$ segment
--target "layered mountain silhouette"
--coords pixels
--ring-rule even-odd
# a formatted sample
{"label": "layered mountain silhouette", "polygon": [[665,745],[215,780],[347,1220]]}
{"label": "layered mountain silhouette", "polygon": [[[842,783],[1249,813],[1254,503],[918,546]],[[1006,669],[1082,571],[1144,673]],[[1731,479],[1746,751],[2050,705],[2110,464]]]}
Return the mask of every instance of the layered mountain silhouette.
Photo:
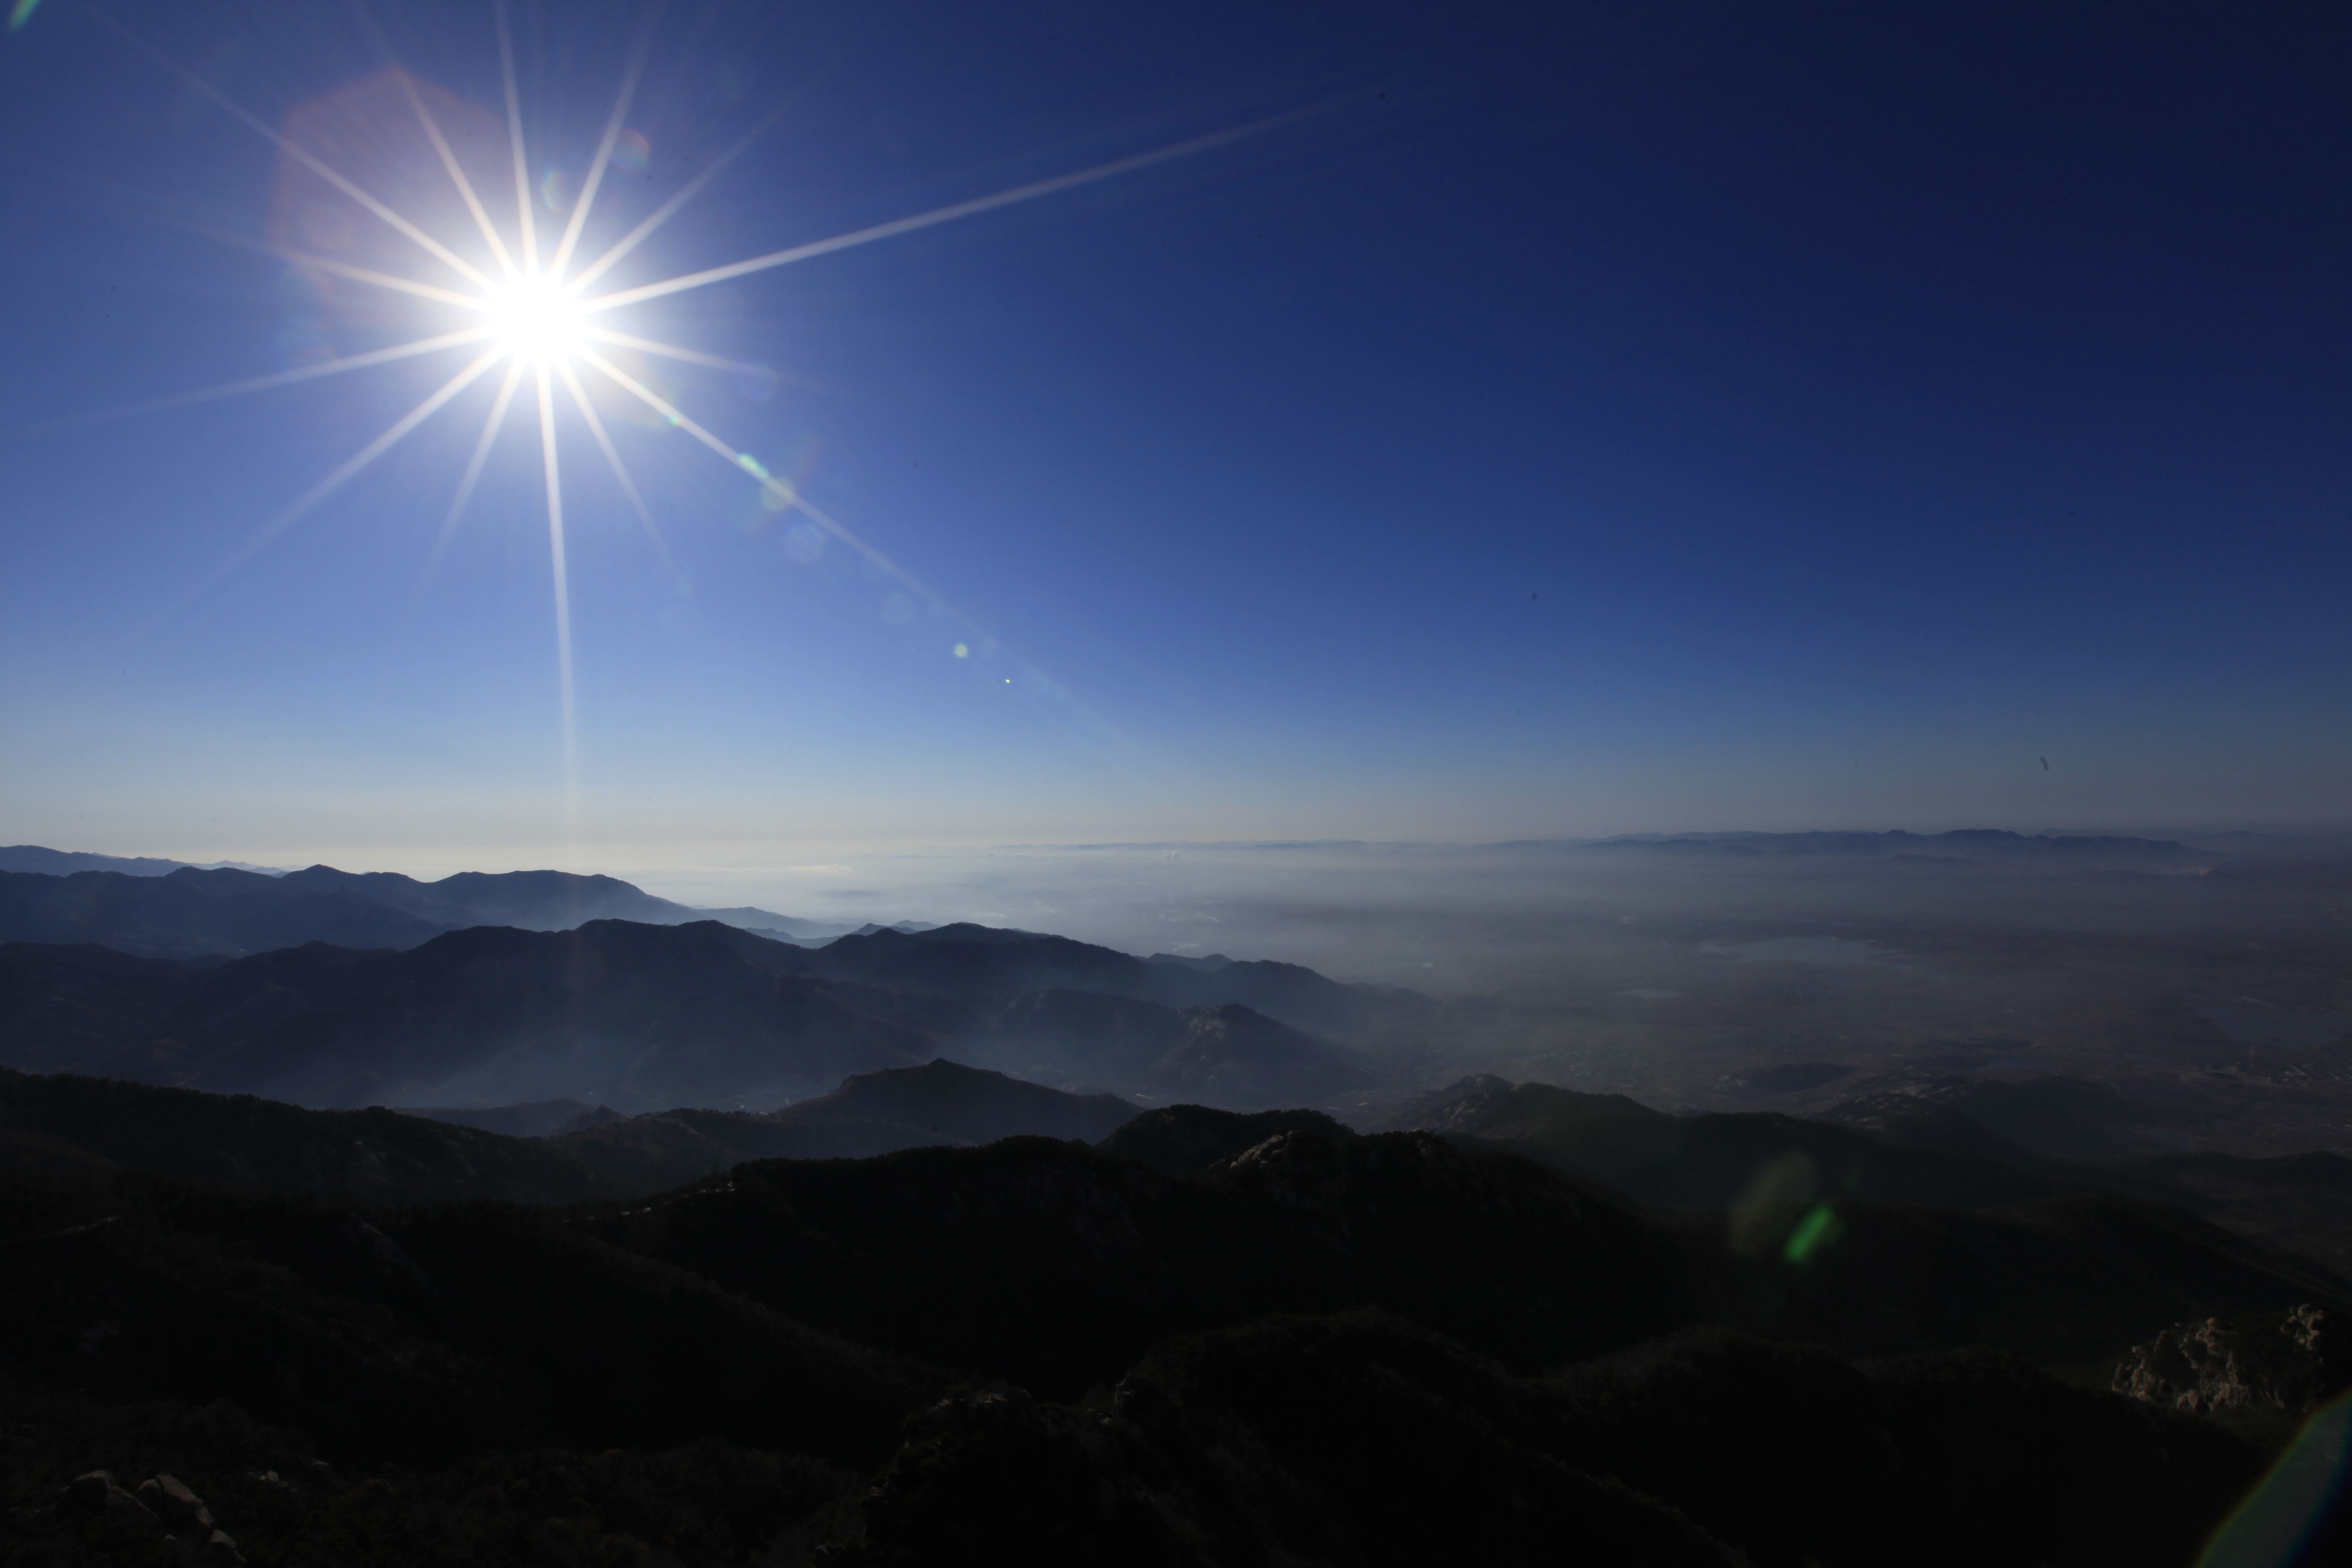
{"label": "layered mountain silhouette", "polygon": [[1622,1096],[1591,1094],[1482,1075],[1407,1100],[1392,1124],[1442,1132],[1471,1146],[1509,1150],[1669,1209],[1749,1214],[1767,1221],[1796,1205],[1850,1202],[2062,1214],[2093,1200],[2148,1203],[2193,1215],[2251,1242],[2293,1253],[2352,1280],[2352,1159],[2324,1152],[2261,1159],[2210,1152],[2123,1157],[2096,1133],[2115,1118],[2116,1097],[2102,1086],[2062,1079],[2006,1084],[1954,1079],[1948,1094],[1881,1092],[1832,1107],[1815,1120],[1754,1112],[1669,1116]]}
{"label": "layered mountain silhouette", "polygon": [[[761,1114],[685,1108],[632,1117],[605,1119],[548,1141],[568,1155],[635,1182],[646,1192],[751,1160],[860,1158],[922,1146],[973,1146],[1024,1134],[1087,1142],[1102,1139],[1134,1116],[1135,1106],[1114,1096],[1071,1094],[940,1058],[919,1068],[887,1069],[849,1078],[836,1090]],[[670,1179],[656,1182],[641,1173],[659,1171]]]}
{"label": "layered mountain silhouette", "polygon": [[[1369,1068],[1354,1053],[1242,1003],[1236,993],[1313,1019],[1417,1005],[1412,994],[1342,985],[1294,965],[1233,963],[1208,973],[1054,938],[964,926],[911,935],[891,928],[809,949],[709,921],[677,926],[595,920],[569,931],[478,927],[440,933],[409,949],[359,951],[318,942],[223,962],[133,958],[97,945],[0,944],[0,1063],[26,1070],[88,1072],[333,1107],[385,1104],[489,1106],[563,1098],[631,1110],[806,1099],[855,1074],[951,1057],[1043,1078],[1245,1107],[1326,1098],[1369,1081]],[[1135,993],[1019,990],[1052,982],[1135,988]]]}
{"label": "layered mountain silhouette", "polygon": [[0,871],[38,873],[59,876],[86,871],[107,871],[137,876],[161,876],[183,868],[214,869],[226,868],[273,875],[283,869],[232,861],[193,863],[160,858],[112,856],[88,852],[60,851],[38,846],[21,845],[0,847]]}
{"label": "layered mountain silhouette", "polygon": [[1482,1074],[1407,1100],[1392,1120],[1397,1127],[1436,1131],[1529,1154],[1564,1170],[1614,1185],[1648,1202],[1686,1209],[1723,1209],[1748,1201],[1808,1205],[1825,1198],[1972,1208],[2045,1197],[2072,1186],[2032,1153],[1970,1122],[1973,1148],[1870,1134],[1858,1129],[1765,1111],[1671,1116],[1621,1095],[1591,1094]]}
{"label": "layered mountain silhouette", "polygon": [[617,879],[550,871],[461,873],[429,883],[394,873],[347,873],[322,865],[278,875],[144,862],[134,871],[74,866],[81,858],[21,847],[0,857],[0,942],[94,942],[148,957],[237,956],[318,941],[346,947],[412,948],[447,930],[486,925],[558,931],[603,918],[667,925],[713,920],[794,940],[839,936],[850,928],[808,921],[755,908],[698,910],[657,898]]}
{"label": "layered mountain silhouette", "polygon": [[225,1096],[72,1075],[30,1075],[0,1069],[0,1170],[54,1162],[100,1176],[131,1169],[283,1194],[336,1194],[375,1205],[467,1198],[561,1205],[642,1195],[677,1186],[751,1159],[860,1157],[922,1145],[974,1145],[1023,1134],[1098,1141],[1134,1117],[1135,1107],[1113,1097],[1074,1095],[941,1060],[923,1066],[853,1077],[831,1093],[763,1114],[680,1109],[628,1118],[566,1100],[468,1111],[313,1110],[246,1095]]}
{"label": "layered mountain silhouette", "polygon": [[[744,1093],[797,1099],[856,1072],[925,1061],[939,1054],[935,1036],[886,1016],[888,998],[864,987],[825,984],[774,967],[804,951],[709,921],[679,928],[596,921],[571,932],[480,927],[446,933],[408,951],[358,952],[316,943],[193,970],[157,992],[157,969],[94,1000],[129,1002],[113,1017],[113,1054],[86,1048],[83,1063],[39,1062],[12,1047],[17,1066],[76,1066],[144,1081],[260,1094],[320,1106],[446,1102],[492,1104],[563,1096],[629,1106],[726,1102]],[[11,1046],[45,1031],[39,971],[85,962],[87,950],[66,950],[13,988],[30,1005],[0,1026]]]}
{"label": "layered mountain silhouette", "polygon": [[608,1107],[590,1105],[578,1100],[562,1099],[489,1107],[429,1107],[398,1106],[390,1108],[404,1114],[514,1137],[544,1138],[583,1130],[622,1118]]}
{"label": "layered mountain silhouette", "polygon": [[87,871],[62,877],[0,871],[0,936],[9,941],[98,944],[141,956],[187,958],[209,954],[243,954],[320,942],[353,948],[406,948],[428,940],[445,926],[338,887],[289,886],[284,879],[230,869],[184,868],[158,877]]}
{"label": "layered mountain silhouette", "polygon": [[[950,994],[1068,992],[1130,997],[1180,1008],[1235,1003],[1301,1028],[1346,1037],[1425,1005],[1426,999],[1402,988],[1339,983],[1302,966],[1269,961],[1201,963],[1165,956],[1146,959],[1062,937],[957,923],[911,933],[887,930],[827,944],[817,963],[824,973],[912,992]],[[1055,1026],[1041,1019],[1041,1034]]]}

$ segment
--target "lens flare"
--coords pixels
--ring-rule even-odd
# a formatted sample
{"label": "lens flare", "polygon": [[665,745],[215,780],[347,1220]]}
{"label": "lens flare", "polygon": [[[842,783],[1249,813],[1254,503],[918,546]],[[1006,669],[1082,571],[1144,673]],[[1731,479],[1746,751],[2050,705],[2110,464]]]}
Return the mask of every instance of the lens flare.
{"label": "lens flare", "polygon": [[[802,514],[784,537],[787,554],[806,564],[836,542],[896,589],[885,596],[884,618],[905,625],[921,609],[978,635],[954,646],[957,658],[994,655],[997,642],[889,556],[812,502],[804,492],[805,454],[781,475],[688,416],[677,404],[598,352],[597,344],[729,373],[745,399],[768,402],[784,381],[772,367],[620,331],[630,307],[1045,197],[1252,138],[1319,111],[1311,107],[736,262],[599,293],[591,289],[666,225],[784,113],[778,105],[629,230],[593,257],[580,252],[606,171],[646,172],[651,144],[626,122],[652,40],[655,11],[646,10],[597,145],[574,194],[558,174],[533,182],[507,0],[493,0],[492,10],[504,116],[422,82],[389,57],[384,69],[291,114],[281,131],[109,16],[95,14],[103,26],[281,153],[280,199],[268,242],[247,242],[287,263],[324,310],[386,335],[409,330],[416,305],[456,312],[449,330],[335,355],[323,331],[298,346],[304,363],[262,375],[1,434],[14,436],[242,395],[471,345],[480,354],[284,510],[194,592],[197,598],[502,363],[506,370],[437,535],[427,572],[449,542],[525,384],[534,391],[553,592],[567,800],[577,800],[577,752],[566,538],[558,431],[558,382],[681,590],[686,580],[578,371],[590,367],[658,428],[680,431],[757,482],[770,512]],[[1034,668],[1027,687],[1100,727]],[[538,209],[568,212],[542,257]],[[40,0],[12,0],[7,26],[22,28]]]}

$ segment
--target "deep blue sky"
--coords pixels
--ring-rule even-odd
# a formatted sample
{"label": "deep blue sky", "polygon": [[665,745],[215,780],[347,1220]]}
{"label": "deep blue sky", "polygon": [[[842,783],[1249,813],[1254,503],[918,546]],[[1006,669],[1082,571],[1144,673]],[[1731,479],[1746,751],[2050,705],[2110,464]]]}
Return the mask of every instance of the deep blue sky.
{"label": "deep blue sky", "polygon": [[[639,307],[632,329],[776,369],[775,390],[714,370],[664,372],[686,411],[779,472],[967,617],[959,621],[762,509],[756,483],[673,430],[614,427],[684,576],[668,576],[574,417],[562,436],[577,654],[579,771],[567,806],[545,525],[528,391],[446,556],[425,567],[497,374],[261,550],[238,555],[270,518],[464,363],[470,350],[191,408],[20,432],[434,329],[320,307],[296,267],[268,253],[281,155],[72,0],[47,0],[0,47],[0,838],[113,851],[429,868],[822,861],[825,844],[1354,837],[1468,839],[1705,827],[2341,822],[2352,725],[2347,493],[2352,493],[2350,15],[2339,6],[1003,5],[668,5],[631,117],[651,155],[612,179],[588,235],[609,241],[772,110],[772,127],[612,279],[626,285],[736,259],[1304,108],[1305,119],[1141,173]],[[355,9],[128,0],[107,14],[278,127],[383,66]],[[577,180],[592,156],[638,12],[516,1],[531,172]],[[489,8],[416,4],[381,18],[395,53],[423,81],[500,113]]]}

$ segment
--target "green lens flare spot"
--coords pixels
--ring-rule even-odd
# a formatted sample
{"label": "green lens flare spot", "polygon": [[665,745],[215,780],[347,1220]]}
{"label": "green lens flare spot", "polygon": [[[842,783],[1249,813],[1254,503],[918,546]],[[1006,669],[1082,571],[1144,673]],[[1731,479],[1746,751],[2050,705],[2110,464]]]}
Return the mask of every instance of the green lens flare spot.
{"label": "green lens flare spot", "polygon": [[1817,1253],[1834,1244],[1845,1227],[1831,1205],[1820,1203],[1808,1211],[1790,1233],[1783,1249],[1783,1259],[1792,1266],[1803,1266]]}
{"label": "green lens flare spot", "polygon": [[768,471],[760,461],[749,454],[738,454],[737,459],[738,465],[746,472],[764,481],[770,477]]}
{"label": "green lens flare spot", "polygon": [[8,30],[12,33],[22,29],[29,21],[39,4],[39,0],[17,0],[9,15]]}

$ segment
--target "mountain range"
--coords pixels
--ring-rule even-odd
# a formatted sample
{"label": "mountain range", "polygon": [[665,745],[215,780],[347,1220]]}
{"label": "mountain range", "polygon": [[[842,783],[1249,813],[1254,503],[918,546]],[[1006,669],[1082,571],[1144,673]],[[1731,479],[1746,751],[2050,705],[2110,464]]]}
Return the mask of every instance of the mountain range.
{"label": "mountain range", "polygon": [[709,921],[678,926],[595,920],[569,931],[481,926],[440,933],[413,948],[355,950],[316,942],[226,961],[139,958],[91,944],[0,943],[0,1064],[33,1071],[79,1071],[331,1107],[383,1104],[486,1106],[563,1097],[633,1110],[805,1099],[848,1076],[949,1056],[1037,1078],[1244,1107],[1325,1099],[1371,1080],[1363,1058],[1300,1025],[1358,1024],[1425,1005],[1412,993],[1340,984],[1297,965],[1148,961],[1064,939],[961,924],[912,933],[884,928],[810,949]]}
{"label": "mountain range", "polygon": [[0,846],[0,871],[32,872],[61,876],[85,871],[105,871],[138,876],[162,876],[182,868],[212,869],[231,868],[269,875],[281,874],[289,868],[275,868],[228,860],[195,863],[151,857],[122,857],[86,852],[59,851],[37,845]]}
{"label": "mountain range", "polygon": [[[751,1158],[665,1190],[624,1190],[555,1210],[511,1201],[519,1172],[620,1170],[659,1115],[524,1140],[385,1111],[330,1111],[80,1078],[0,1076],[0,1381],[12,1419],[0,1456],[0,1552],[47,1562],[156,1553],[153,1532],[106,1489],[164,1469],[199,1494],[254,1561],[970,1563],[1166,1564],[1538,1563],[1571,1547],[1601,1561],[1704,1564],[2184,1564],[2262,1474],[2277,1441],[2104,1386],[2210,1318],[2326,1324],[2348,1309],[2340,1278],[2162,1205],[2092,1192],[1938,1207],[1931,1184],[1981,1182],[1958,1153],[1917,1163],[1888,1135],[1774,1117],[1711,1119],[1680,1135],[1598,1095],[1474,1079],[1407,1110],[1466,1130],[1351,1133],[1312,1112],[1157,1108],[1077,1142],[1126,1108],[939,1063],[858,1078],[797,1117],[709,1117],[730,1135],[845,1136],[887,1123],[939,1141],[866,1158]],[[1822,1168],[1867,1147],[1911,1200],[1737,1192],[1717,1168],[1801,1153]],[[1615,1168],[1691,1205],[1644,1201],[1564,1167]],[[67,1483],[102,1468],[96,1512],[74,1513]],[[1478,1142],[1492,1133],[1541,1148],[1547,1162]]]}
{"label": "mountain range", "polygon": [[971,1146],[1021,1134],[1100,1141],[1134,1118],[1137,1107],[1114,1097],[1070,1094],[944,1061],[849,1078],[832,1092],[762,1114],[681,1108],[629,1118],[582,1106],[566,1119],[576,1125],[541,1136],[497,1132],[472,1121],[513,1124],[529,1106],[468,1111],[313,1110],[251,1096],[211,1094],[73,1075],[28,1075],[0,1068],[0,1170],[63,1160],[77,1170],[101,1174],[134,1170],[287,1194],[332,1194],[375,1205],[467,1198],[557,1205],[641,1196],[680,1185],[748,1160],[857,1158],[925,1145]]}
{"label": "mountain range", "polygon": [[701,910],[660,899],[616,878],[551,871],[460,874],[425,882],[395,873],[347,873],[321,865],[282,873],[139,861],[134,868],[79,867],[79,861],[110,859],[19,847],[0,853],[0,942],[96,942],[138,955],[162,957],[237,956],[317,941],[349,947],[414,947],[446,931],[489,924],[542,931],[568,929],[598,918],[670,925],[712,919],[788,941],[821,941],[861,928],[805,921],[755,908]]}

